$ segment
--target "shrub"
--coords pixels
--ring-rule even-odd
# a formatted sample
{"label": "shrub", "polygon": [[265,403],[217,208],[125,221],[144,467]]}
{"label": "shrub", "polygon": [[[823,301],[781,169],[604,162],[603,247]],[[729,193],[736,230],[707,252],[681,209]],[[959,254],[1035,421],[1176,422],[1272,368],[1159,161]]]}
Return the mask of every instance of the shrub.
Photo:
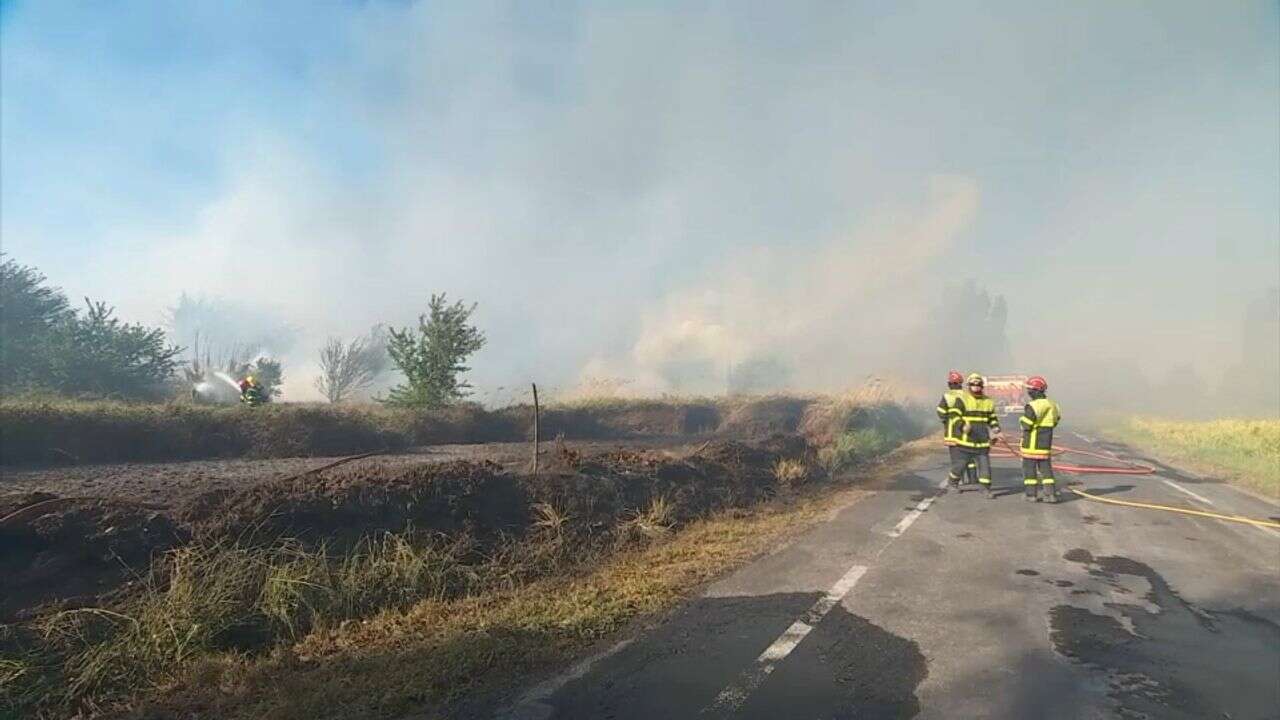
{"label": "shrub", "polygon": [[431,295],[428,313],[419,316],[418,328],[389,329],[388,354],[405,376],[406,382],[391,389],[385,402],[393,405],[423,407],[437,407],[463,398],[469,394],[470,385],[458,378],[470,369],[464,365],[465,359],[485,345],[484,335],[468,321],[476,306],[467,307],[460,301],[448,306],[445,294]]}
{"label": "shrub", "polygon": [[846,468],[879,455],[897,445],[899,441],[890,438],[887,433],[875,427],[842,432],[830,445],[819,449],[819,459],[827,468],[828,472],[834,474]]}

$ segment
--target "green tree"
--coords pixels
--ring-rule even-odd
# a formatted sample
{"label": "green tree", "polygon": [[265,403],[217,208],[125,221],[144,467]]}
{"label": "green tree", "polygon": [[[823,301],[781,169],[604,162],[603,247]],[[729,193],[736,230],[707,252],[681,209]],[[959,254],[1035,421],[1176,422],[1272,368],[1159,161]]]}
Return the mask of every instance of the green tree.
{"label": "green tree", "polygon": [[50,341],[55,329],[74,315],[62,290],[46,285],[46,277],[33,268],[21,265],[0,255],[0,388],[9,389],[48,386]]}
{"label": "green tree", "polygon": [[174,374],[181,348],[167,344],[164,329],[149,328],[139,324],[127,324],[114,317],[114,309],[101,302],[93,302],[86,298],[86,312],[70,315],[53,328],[48,345],[49,387],[64,393],[135,399],[155,399],[164,393],[165,384]]}
{"label": "green tree", "polygon": [[460,399],[469,394],[470,385],[459,377],[471,368],[464,365],[465,360],[484,345],[485,337],[469,320],[477,305],[467,306],[460,301],[448,305],[445,294],[430,297],[428,313],[420,315],[417,328],[389,329],[388,353],[407,381],[391,389],[384,402],[394,405],[421,407],[437,407]]}

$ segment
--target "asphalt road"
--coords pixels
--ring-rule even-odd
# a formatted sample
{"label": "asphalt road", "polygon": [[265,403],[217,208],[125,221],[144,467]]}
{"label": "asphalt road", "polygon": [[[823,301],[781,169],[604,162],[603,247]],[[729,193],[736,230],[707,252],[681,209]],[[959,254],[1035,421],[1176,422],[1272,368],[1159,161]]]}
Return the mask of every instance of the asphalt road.
{"label": "asphalt road", "polygon": [[[978,491],[940,496],[946,462],[942,451],[922,459],[889,486],[844,508],[797,541],[717,582],[664,622],[569,673],[529,691],[507,717],[605,720],[687,718],[833,719],[838,718],[1280,718],[1280,531],[1187,516],[1117,507],[1066,495],[1058,505],[1026,503],[1021,497],[1021,473],[1012,460],[996,460],[997,498],[987,501]],[[1161,468],[1158,476],[1085,476],[1084,483],[1095,494],[1264,518],[1280,516],[1280,508],[1224,485]],[[1083,448],[1123,450],[1066,433],[1063,442]]]}

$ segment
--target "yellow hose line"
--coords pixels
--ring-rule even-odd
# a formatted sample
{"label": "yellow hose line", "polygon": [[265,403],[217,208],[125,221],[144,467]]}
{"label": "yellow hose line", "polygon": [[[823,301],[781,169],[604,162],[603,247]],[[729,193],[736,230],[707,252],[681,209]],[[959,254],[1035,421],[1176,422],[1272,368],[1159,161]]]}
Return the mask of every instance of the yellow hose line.
{"label": "yellow hose line", "polygon": [[1226,515],[1178,507],[1113,499],[1094,495],[1079,489],[1073,485],[1066,488],[1076,494],[1087,499],[1100,502],[1122,506],[1160,510],[1198,516],[1227,521],[1243,523],[1261,527],[1280,529],[1280,522],[1265,520],[1259,520],[1237,516]]}

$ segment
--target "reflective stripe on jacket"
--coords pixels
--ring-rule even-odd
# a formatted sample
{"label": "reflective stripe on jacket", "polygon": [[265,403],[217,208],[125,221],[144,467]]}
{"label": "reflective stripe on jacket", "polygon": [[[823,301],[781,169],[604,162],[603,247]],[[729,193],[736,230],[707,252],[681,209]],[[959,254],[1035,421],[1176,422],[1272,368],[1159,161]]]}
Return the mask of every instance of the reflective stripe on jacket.
{"label": "reflective stripe on jacket", "polygon": [[963,390],[948,389],[943,395],[936,409],[937,416],[944,426],[944,442],[948,445],[955,445],[959,436],[962,412],[957,406],[957,402],[963,394]]}
{"label": "reflective stripe on jacket", "polygon": [[956,405],[960,412],[959,432],[955,441],[957,445],[973,448],[990,448],[992,430],[999,430],[999,423],[994,401],[984,396],[977,396],[965,390],[957,400]]}
{"label": "reflective stripe on jacket", "polygon": [[1035,398],[1025,405],[1024,412],[1019,421],[1023,431],[1021,443],[1021,451],[1024,456],[1035,457],[1049,457],[1051,453],[1054,427],[1058,425],[1061,419],[1060,407],[1056,402],[1045,398]]}

